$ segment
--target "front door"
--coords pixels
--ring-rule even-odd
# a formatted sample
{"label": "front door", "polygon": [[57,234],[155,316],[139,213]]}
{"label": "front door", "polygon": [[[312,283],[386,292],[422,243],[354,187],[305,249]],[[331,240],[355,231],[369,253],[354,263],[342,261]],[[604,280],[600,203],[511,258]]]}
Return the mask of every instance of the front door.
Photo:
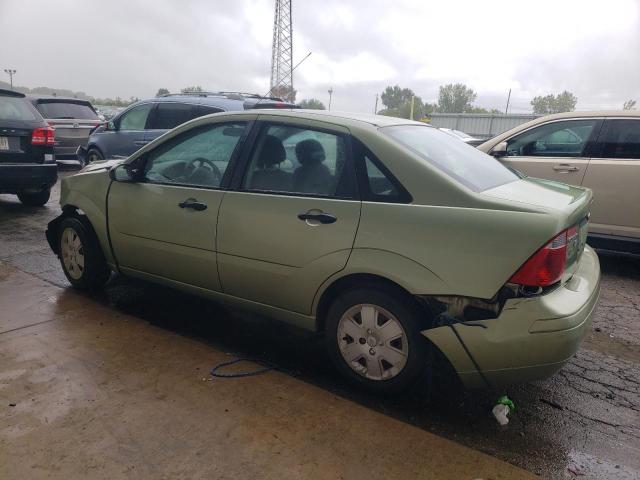
{"label": "front door", "polygon": [[115,255],[121,270],[135,274],[139,272],[212,290],[220,290],[216,259],[216,224],[219,209],[224,193],[221,189],[227,171],[246,127],[246,122],[210,124],[187,131],[163,143],[147,154],[140,180],[134,183],[113,182],[108,199],[109,231]]}
{"label": "front door", "polygon": [[589,163],[588,145],[597,136],[602,120],[594,119],[579,120],[571,119],[547,123],[533,128],[507,140],[507,155],[499,160],[528,176],[558,181],[580,187]]}
{"label": "front door", "polygon": [[314,296],[320,286],[328,277],[344,268],[350,254],[358,226],[361,204],[357,197],[354,170],[348,147],[348,132],[335,127],[327,129],[321,122],[309,122],[304,126],[293,123],[263,123],[251,153],[246,160],[248,167],[237,191],[229,191],[223,199],[218,226],[218,259],[223,291],[234,296],[304,314],[310,314]]}
{"label": "front door", "polygon": [[115,130],[107,130],[101,134],[105,136],[104,140],[105,150],[103,153],[106,158],[121,157],[125,157],[134,153],[145,145],[146,127],[147,121],[155,104],[151,103],[146,103],[134,107],[123,114],[115,123]]}
{"label": "front door", "polygon": [[640,119],[606,119],[598,144],[601,150],[592,158],[583,181],[583,185],[594,190],[594,203],[591,211],[590,232],[640,238]]}

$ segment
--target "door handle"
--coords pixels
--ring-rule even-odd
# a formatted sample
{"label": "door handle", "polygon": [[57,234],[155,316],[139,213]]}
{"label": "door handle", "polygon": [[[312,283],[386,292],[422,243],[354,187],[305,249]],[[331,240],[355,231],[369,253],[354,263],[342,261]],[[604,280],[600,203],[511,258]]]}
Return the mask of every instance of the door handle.
{"label": "door handle", "polygon": [[561,164],[553,166],[553,169],[556,171],[571,172],[580,170],[579,169],[579,167],[574,166],[566,164]]}
{"label": "door handle", "polygon": [[337,217],[329,213],[321,212],[313,213],[315,212],[311,210],[309,211],[298,214],[298,219],[306,222],[311,225],[314,225],[308,222],[312,221],[318,222],[322,224],[329,224],[337,222]]}
{"label": "door handle", "polygon": [[192,210],[201,211],[206,210],[208,206],[205,203],[199,202],[195,199],[191,198],[177,204],[179,207],[184,209],[185,208],[194,209]]}

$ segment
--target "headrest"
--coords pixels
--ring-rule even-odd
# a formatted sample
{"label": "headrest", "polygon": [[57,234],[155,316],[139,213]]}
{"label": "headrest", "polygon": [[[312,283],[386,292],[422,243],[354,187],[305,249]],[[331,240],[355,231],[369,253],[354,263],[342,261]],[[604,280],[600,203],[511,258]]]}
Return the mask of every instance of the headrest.
{"label": "headrest", "polygon": [[260,156],[257,161],[258,168],[264,168],[279,164],[286,159],[286,152],[281,140],[272,135],[267,135],[264,140],[260,154]]}
{"label": "headrest", "polygon": [[320,143],[314,139],[308,139],[297,143],[295,150],[296,156],[299,163],[304,166],[310,166],[322,163],[326,157],[324,149]]}

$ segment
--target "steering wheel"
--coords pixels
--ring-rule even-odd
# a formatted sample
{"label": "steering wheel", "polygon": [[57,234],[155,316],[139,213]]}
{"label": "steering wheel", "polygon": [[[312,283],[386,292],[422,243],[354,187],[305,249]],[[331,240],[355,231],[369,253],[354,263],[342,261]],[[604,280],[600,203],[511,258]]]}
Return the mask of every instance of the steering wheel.
{"label": "steering wheel", "polygon": [[201,168],[206,168],[210,170],[213,174],[215,178],[218,185],[222,182],[222,174],[219,169],[212,160],[207,159],[202,157],[197,157],[189,162],[186,167],[186,169],[191,171],[190,177],[192,176]]}

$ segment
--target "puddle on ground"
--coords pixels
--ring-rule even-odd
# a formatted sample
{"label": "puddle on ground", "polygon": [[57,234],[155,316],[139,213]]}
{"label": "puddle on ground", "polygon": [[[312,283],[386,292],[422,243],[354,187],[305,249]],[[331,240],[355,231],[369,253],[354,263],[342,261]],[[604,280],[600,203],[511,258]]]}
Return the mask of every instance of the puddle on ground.
{"label": "puddle on ground", "polygon": [[579,451],[574,450],[568,453],[568,463],[565,475],[565,478],[578,478],[582,480],[600,480],[605,479],[628,480],[638,480],[640,477],[640,471],[625,466],[621,464],[616,464]]}

